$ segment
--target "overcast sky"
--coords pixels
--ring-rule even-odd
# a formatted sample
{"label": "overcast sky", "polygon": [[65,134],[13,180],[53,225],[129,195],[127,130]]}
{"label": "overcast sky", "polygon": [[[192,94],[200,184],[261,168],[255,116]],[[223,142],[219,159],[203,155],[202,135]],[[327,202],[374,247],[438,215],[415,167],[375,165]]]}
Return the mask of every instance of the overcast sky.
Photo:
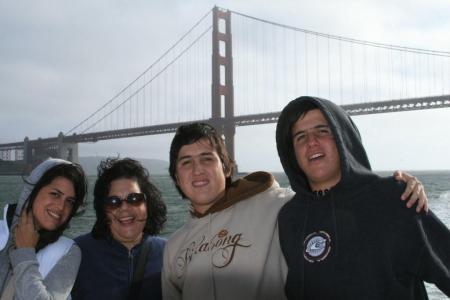
{"label": "overcast sky", "polygon": [[[215,5],[257,17],[318,32],[378,42],[421,48],[450,51],[450,2],[446,0],[407,1],[403,0],[315,1],[290,1],[286,0],[268,1],[177,1],[119,1],[113,0],[79,1],[14,1],[0,0],[0,143],[22,141],[26,135],[31,139],[56,136],[60,131],[66,132],[109,99],[140,74],[207,12]],[[374,169],[380,170],[403,169],[450,169],[450,108],[424,111],[397,113],[355,117]],[[237,128],[236,145],[236,157],[241,171],[261,169],[276,171],[281,170],[274,142],[274,124]],[[117,155],[168,160],[168,150],[172,134],[101,142],[93,144],[80,144],[80,155]]]}

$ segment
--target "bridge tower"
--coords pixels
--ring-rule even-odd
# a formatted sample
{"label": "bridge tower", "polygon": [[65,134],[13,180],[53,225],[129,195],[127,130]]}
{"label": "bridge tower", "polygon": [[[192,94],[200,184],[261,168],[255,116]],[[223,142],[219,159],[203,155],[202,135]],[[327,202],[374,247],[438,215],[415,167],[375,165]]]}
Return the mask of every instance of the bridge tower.
{"label": "bridge tower", "polygon": [[72,143],[64,142],[64,133],[60,132],[57,139],[57,157],[63,159],[76,163],[79,163],[78,150],[78,143],[74,142]]}
{"label": "bridge tower", "polygon": [[227,149],[232,158],[235,159],[234,146],[234,139],[236,128],[235,124],[233,120],[234,114],[233,70],[232,49],[231,20],[231,13],[227,10],[225,11],[217,7],[213,7],[212,52],[212,112],[211,116],[213,125],[224,135]]}

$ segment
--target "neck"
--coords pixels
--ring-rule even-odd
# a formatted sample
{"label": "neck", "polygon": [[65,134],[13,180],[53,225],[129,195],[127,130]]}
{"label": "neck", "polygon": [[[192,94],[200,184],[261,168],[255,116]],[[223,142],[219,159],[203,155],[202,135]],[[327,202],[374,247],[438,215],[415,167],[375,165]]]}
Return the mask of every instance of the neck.
{"label": "neck", "polygon": [[318,181],[314,181],[314,180],[310,178],[308,181],[311,189],[311,191],[315,192],[316,191],[321,191],[330,190],[340,182],[341,178],[340,174],[339,176],[334,178],[330,178],[330,180]]}
{"label": "neck", "polygon": [[137,238],[133,240],[119,241],[124,246],[125,246],[130,252],[132,248],[141,242],[143,236],[142,232]]}
{"label": "neck", "polygon": [[313,192],[315,195],[319,197],[324,196],[329,192],[329,189],[326,189],[322,190],[313,190]]}

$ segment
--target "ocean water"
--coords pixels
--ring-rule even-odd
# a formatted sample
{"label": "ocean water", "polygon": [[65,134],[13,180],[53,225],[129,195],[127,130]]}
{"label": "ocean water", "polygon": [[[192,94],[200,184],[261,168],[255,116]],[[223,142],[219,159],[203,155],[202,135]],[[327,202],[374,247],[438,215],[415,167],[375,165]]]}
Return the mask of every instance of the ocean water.
{"label": "ocean water", "polygon": [[[424,185],[428,195],[430,207],[437,216],[450,228],[450,171],[416,171],[411,172],[420,179]],[[180,197],[169,176],[156,175],[151,178],[155,184],[162,192],[164,200],[168,208],[168,220],[163,231],[162,236],[167,237],[178,228],[182,226],[186,221],[188,217],[188,203]],[[96,177],[89,177],[89,188],[86,211],[83,214],[73,219],[70,228],[65,234],[71,238],[90,231],[95,220],[95,214],[92,203],[92,191]],[[5,203],[15,203],[23,186],[23,182],[21,176],[0,176],[0,208],[2,209]],[[429,294],[429,298],[433,300],[449,299],[432,285],[427,285],[427,289]],[[285,175],[281,173],[274,173],[281,186],[287,187],[289,184]],[[390,175],[391,173],[382,172],[381,175]]]}

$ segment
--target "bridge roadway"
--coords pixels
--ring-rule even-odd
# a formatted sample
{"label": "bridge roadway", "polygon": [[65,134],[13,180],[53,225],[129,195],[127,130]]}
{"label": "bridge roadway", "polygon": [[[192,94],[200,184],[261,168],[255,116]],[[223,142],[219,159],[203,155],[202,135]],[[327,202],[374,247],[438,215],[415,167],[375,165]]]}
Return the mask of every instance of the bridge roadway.
{"label": "bridge roadway", "polygon": [[[437,96],[384,101],[342,105],[343,108],[351,115],[361,115],[383,113],[430,109],[450,107],[450,95],[444,95],[442,96]],[[181,125],[190,123],[194,121],[156,125],[125,129],[71,135],[63,137],[64,143],[81,143],[122,138],[169,133],[173,133]],[[216,126],[233,123],[237,126],[245,126],[272,123],[277,122],[280,112],[237,116],[227,119],[222,118],[218,119],[195,120],[197,121],[208,122]],[[50,147],[58,142],[58,137],[42,138],[33,140],[29,140],[30,145],[38,144],[42,147]],[[24,145],[24,141],[11,143],[0,144],[0,150],[6,150],[23,149]]]}

